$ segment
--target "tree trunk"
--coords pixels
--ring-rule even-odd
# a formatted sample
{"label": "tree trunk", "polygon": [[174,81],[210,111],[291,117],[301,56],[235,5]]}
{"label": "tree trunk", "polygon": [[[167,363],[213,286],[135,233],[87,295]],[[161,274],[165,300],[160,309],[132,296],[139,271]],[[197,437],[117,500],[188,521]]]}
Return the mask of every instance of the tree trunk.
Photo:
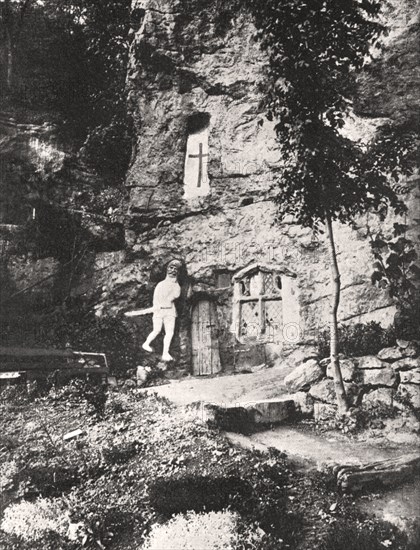
{"label": "tree trunk", "polygon": [[13,76],[13,45],[9,30],[6,33],[6,80],[7,92],[11,92],[12,88]]}
{"label": "tree trunk", "polygon": [[328,244],[330,257],[332,292],[330,308],[330,356],[331,366],[334,378],[334,382],[338,408],[340,414],[344,414],[348,409],[348,405],[339,362],[338,353],[338,328],[337,315],[340,298],[340,293],[341,287],[340,276],[337,259],[332,224],[330,215],[326,213],[326,223],[328,238]]}
{"label": "tree trunk", "polygon": [[6,60],[6,87],[8,92],[10,92],[12,87],[13,73],[13,18],[11,4],[10,0],[5,0],[2,7],[1,16],[5,31]]}

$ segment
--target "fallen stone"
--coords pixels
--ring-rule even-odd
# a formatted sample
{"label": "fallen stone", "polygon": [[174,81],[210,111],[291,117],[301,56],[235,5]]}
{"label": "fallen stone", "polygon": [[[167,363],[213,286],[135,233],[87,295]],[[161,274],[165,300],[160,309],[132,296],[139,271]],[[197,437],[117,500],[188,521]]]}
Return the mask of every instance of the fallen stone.
{"label": "fallen stone", "polygon": [[204,412],[206,420],[210,426],[217,428],[224,431],[240,433],[247,435],[252,433],[254,422],[253,412],[244,407],[238,405],[229,407],[212,404],[206,404],[204,407]]}
{"label": "fallen stone", "polygon": [[313,359],[317,360],[318,356],[318,350],[316,346],[309,345],[307,346],[300,346],[294,349],[285,359],[288,364],[293,365],[299,365]]}
{"label": "fallen stone", "polygon": [[309,391],[309,395],[313,397],[316,400],[321,401],[325,403],[334,404],[336,400],[335,390],[334,383],[331,379],[324,379],[311,387]]}
{"label": "fallen stone", "polygon": [[294,401],[296,411],[303,416],[313,416],[314,410],[314,399],[310,396],[308,392],[302,392],[297,392],[288,396],[288,398]]}
{"label": "fallen stone", "polygon": [[385,368],[386,364],[381,361],[378,357],[371,355],[372,356],[367,356],[359,357],[357,361],[357,367],[362,370],[369,369],[376,369]]}
{"label": "fallen stone", "polygon": [[390,362],[400,359],[404,356],[403,355],[401,351],[398,347],[389,347],[381,350],[377,355],[377,357],[381,360],[387,361]]}
{"label": "fallen stone", "polygon": [[400,445],[418,445],[419,441],[419,437],[416,433],[408,431],[394,430],[385,433],[385,438],[391,442]]}
{"label": "fallen stone", "polygon": [[394,398],[395,393],[393,389],[387,388],[380,388],[373,390],[363,396],[363,404],[375,405],[379,404],[391,407],[393,406]]}
{"label": "fallen stone", "polygon": [[22,373],[18,372],[1,372],[0,375],[0,380],[12,380],[21,378]]}
{"label": "fallen stone", "polygon": [[395,362],[391,365],[394,370],[399,371],[420,368],[420,358],[414,358],[406,357]]}
{"label": "fallen stone", "polygon": [[81,429],[77,429],[67,433],[63,436],[63,441],[69,441],[76,438],[86,434],[87,433],[83,430]]}
{"label": "fallen stone", "polygon": [[324,369],[327,369],[331,361],[329,357],[328,357],[319,361],[319,365]]}
{"label": "fallen stone", "polygon": [[414,343],[410,343],[410,345],[406,347],[403,351],[403,356],[406,357],[412,357],[410,358],[418,357],[419,353],[419,349],[417,345]]}
{"label": "fallen stone", "polygon": [[382,369],[374,369],[364,370],[362,373],[362,381],[364,385],[381,386],[386,386],[391,387],[395,385],[396,379],[396,373],[391,367],[387,367]]}
{"label": "fallen stone", "polygon": [[252,403],[245,405],[246,409],[253,413],[253,422],[256,424],[276,424],[281,423],[291,418],[296,414],[296,410],[294,401],[290,399],[281,400],[279,399],[273,399],[271,400],[265,400]]}
{"label": "fallen stone", "polygon": [[411,406],[416,409],[420,409],[420,387],[414,384],[405,383],[401,383],[398,388],[397,394],[399,398],[404,401],[408,401]]}
{"label": "fallen stone", "polygon": [[144,384],[147,380],[148,377],[151,370],[150,367],[137,366],[136,373],[137,384],[140,386]]}
{"label": "fallen stone", "polygon": [[137,384],[135,380],[129,379],[124,382],[123,387],[129,389],[137,387]]}
{"label": "fallen stone", "polygon": [[401,383],[407,383],[416,384],[420,385],[420,368],[419,368],[408,371],[404,371],[400,372],[400,379]]}
{"label": "fallen stone", "polygon": [[285,385],[290,391],[295,392],[305,389],[309,389],[309,387],[320,379],[323,375],[323,371],[316,360],[311,359],[293,370],[284,380]]}
{"label": "fallen stone", "polygon": [[222,406],[211,404],[205,406],[207,420],[213,425],[222,430],[248,434],[252,432],[257,425],[272,424],[279,424],[296,416],[296,411],[295,402],[289,398],[287,399],[276,399],[264,400],[246,403],[241,403],[231,406]]}
{"label": "fallen stone", "polygon": [[265,369],[269,368],[267,364],[266,363],[262,363],[262,364],[254,366],[247,367],[247,369],[246,370],[251,373],[260,372]]}
{"label": "fallen stone", "polygon": [[159,361],[157,365],[157,369],[162,370],[160,371],[166,372],[168,369],[168,363],[164,361]]}
{"label": "fallen stone", "polygon": [[333,405],[320,402],[314,402],[314,418],[316,422],[320,422],[332,420],[336,419],[337,411],[337,407]]}
{"label": "fallen stone", "polygon": [[[349,359],[340,360],[340,367],[343,379],[346,382],[350,382],[354,380],[356,375],[358,371],[353,361]],[[328,378],[333,378],[333,373],[331,365],[328,360],[328,364],[326,374]]]}
{"label": "fallen stone", "polygon": [[399,348],[403,349],[407,348],[410,344],[411,342],[406,340],[398,339],[397,338],[396,342]]}
{"label": "fallen stone", "polygon": [[414,454],[404,455],[395,459],[390,459],[378,462],[373,462],[359,466],[355,465],[347,466],[349,465],[335,467],[333,471],[336,476],[338,486],[345,491],[354,491],[363,489],[367,487],[381,485],[387,487],[393,486],[399,484],[407,479],[411,479],[420,469],[420,455]]}

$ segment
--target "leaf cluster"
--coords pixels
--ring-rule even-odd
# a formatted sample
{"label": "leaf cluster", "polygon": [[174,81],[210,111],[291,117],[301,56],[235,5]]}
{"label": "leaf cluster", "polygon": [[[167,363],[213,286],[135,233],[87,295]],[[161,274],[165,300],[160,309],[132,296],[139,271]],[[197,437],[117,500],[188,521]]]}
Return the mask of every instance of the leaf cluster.
{"label": "leaf cluster", "polygon": [[387,289],[391,297],[396,299],[402,309],[409,309],[418,298],[420,274],[420,268],[417,263],[418,257],[413,241],[407,236],[406,232],[408,228],[405,224],[394,223],[394,228],[391,238],[386,238],[381,231],[370,240],[371,248],[376,261],[373,263],[374,270],[371,277],[372,283],[380,288]]}
{"label": "leaf cluster", "polygon": [[328,217],[347,223],[355,216],[370,210],[384,212],[390,206],[400,213],[405,207],[389,183],[389,173],[395,179],[408,169],[406,164],[402,169],[402,144],[384,140],[393,132],[390,128],[379,133],[379,138],[368,148],[345,137],[342,131],[347,117],[351,112],[356,89],[357,75],[369,59],[372,45],[379,44],[378,39],[386,31],[377,19],[382,3],[378,0],[270,0],[263,3],[253,0],[249,0],[257,29],[256,37],[269,57],[263,104],[269,119],[276,121],[276,130],[285,166],[275,188],[275,195],[279,208],[279,215],[292,214],[301,225],[317,228]]}
{"label": "leaf cluster", "polygon": [[5,64],[0,69],[1,95],[7,95],[13,108],[26,108],[45,111],[59,118],[62,136],[82,148],[82,158],[102,175],[119,180],[124,174],[130,159],[132,126],[126,103],[126,77],[130,40],[129,36],[131,5],[130,0],[29,0],[20,2],[6,1],[0,2],[0,56],[7,57],[8,51],[7,35],[12,37],[13,76],[11,90],[6,84]]}

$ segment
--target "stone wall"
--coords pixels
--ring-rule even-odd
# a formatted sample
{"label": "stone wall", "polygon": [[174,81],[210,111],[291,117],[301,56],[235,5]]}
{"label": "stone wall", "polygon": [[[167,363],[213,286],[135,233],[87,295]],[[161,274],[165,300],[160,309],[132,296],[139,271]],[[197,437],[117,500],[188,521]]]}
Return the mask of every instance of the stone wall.
{"label": "stone wall", "polygon": [[[413,440],[412,434],[420,434],[419,414],[420,410],[420,343],[398,340],[397,346],[382,349],[376,356],[350,357],[341,356],[340,363],[343,379],[350,407],[361,407],[370,414],[372,427],[384,428],[385,436],[396,442],[409,442]],[[285,384],[291,394],[295,394],[295,399],[304,414],[314,417],[317,422],[325,423],[335,418],[337,412],[335,388],[329,358],[319,361],[313,357],[309,357],[285,378]]]}

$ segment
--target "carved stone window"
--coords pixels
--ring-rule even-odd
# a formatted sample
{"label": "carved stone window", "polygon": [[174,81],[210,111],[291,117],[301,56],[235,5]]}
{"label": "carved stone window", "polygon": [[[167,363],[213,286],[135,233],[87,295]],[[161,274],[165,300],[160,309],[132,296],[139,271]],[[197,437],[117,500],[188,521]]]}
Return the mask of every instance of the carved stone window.
{"label": "carved stone window", "polygon": [[233,322],[232,329],[239,341],[244,343],[254,341],[279,343],[282,339],[284,320],[284,282],[288,281],[287,288],[291,287],[289,282],[294,275],[290,273],[285,273],[284,269],[277,268],[272,266],[254,264],[242,270],[233,277],[234,287]]}
{"label": "carved stone window", "polygon": [[184,182],[185,198],[189,199],[203,196],[209,194],[210,190],[208,175],[208,159],[209,155],[208,140],[208,135],[210,116],[206,113],[198,113],[189,117],[187,128],[188,134],[186,155],[185,159]]}

